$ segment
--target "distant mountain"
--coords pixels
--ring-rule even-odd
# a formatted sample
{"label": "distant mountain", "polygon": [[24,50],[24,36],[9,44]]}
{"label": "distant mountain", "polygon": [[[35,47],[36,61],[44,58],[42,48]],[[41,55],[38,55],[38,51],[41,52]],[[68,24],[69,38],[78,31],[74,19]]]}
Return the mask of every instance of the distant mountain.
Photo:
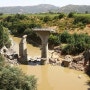
{"label": "distant mountain", "polygon": [[51,11],[56,12],[60,12],[67,13],[72,12],[85,13],[87,10],[89,14],[90,12],[90,5],[69,5],[61,7],[53,6],[55,5],[45,4],[39,4],[41,5],[29,6],[20,6],[6,7],[0,7],[0,13],[7,13],[11,14],[22,13],[43,13]]}
{"label": "distant mountain", "polygon": [[59,9],[60,8],[53,5],[45,4],[39,4],[41,5],[29,6],[20,6],[6,7],[0,7],[0,13],[8,13],[12,14],[19,13],[41,13],[42,11],[42,13],[51,11],[55,11]]}
{"label": "distant mountain", "polygon": [[71,12],[84,13],[85,13],[87,10],[89,14],[90,12],[90,5],[66,5],[68,6],[61,7],[59,10],[59,12],[70,13]]}

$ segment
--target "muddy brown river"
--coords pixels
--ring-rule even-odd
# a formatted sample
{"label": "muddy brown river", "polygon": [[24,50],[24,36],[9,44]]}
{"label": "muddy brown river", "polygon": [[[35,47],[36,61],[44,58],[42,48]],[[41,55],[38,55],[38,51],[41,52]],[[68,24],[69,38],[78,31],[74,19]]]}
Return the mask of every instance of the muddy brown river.
{"label": "muddy brown river", "polygon": [[[37,77],[38,83],[38,90],[90,90],[90,86],[87,85],[88,80],[90,80],[90,78],[83,72],[70,69],[59,66],[47,65],[42,66],[40,65],[21,65],[19,66],[22,70],[22,71],[28,75],[35,75],[36,79]],[[28,51],[28,55],[30,55],[32,57],[36,56],[40,56],[41,51],[40,50],[38,47],[35,47],[30,44],[27,45]],[[14,37],[12,37],[15,42],[15,47],[14,45],[16,52],[18,52],[18,43],[20,42],[20,38]]]}

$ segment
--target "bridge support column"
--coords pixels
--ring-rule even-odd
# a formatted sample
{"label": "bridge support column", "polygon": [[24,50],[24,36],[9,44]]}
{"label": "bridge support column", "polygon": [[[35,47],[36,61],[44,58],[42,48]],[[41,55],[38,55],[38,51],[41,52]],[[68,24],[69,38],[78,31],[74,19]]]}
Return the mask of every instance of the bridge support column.
{"label": "bridge support column", "polygon": [[46,64],[46,60],[48,63],[48,40],[50,33],[51,32],[44,32],[43,34],[43,31],[38,31],[40,32],[36,32],[39,37],[40,37],[42,42],[41,53],[41,65],[42,65]]}
{"label": "bridge support column", "polygon": [[20,61],[23,62],[27,62],[27,46],[26,39],[27,35],[24,35],[21,40],[20,44],[19,45],[19,51]]}

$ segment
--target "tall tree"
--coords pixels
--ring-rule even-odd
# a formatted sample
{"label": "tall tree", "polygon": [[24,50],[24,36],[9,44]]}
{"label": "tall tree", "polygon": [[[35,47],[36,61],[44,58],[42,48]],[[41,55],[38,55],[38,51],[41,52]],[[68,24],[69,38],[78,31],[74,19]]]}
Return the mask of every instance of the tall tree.
{"label": "tall tree", "polygon": [[4,45],[8,47],[9,47],[11,43],[10,44],[9,36],[8,29],[4,28],[1,24],[0,26],[0,47],[1,49]]}

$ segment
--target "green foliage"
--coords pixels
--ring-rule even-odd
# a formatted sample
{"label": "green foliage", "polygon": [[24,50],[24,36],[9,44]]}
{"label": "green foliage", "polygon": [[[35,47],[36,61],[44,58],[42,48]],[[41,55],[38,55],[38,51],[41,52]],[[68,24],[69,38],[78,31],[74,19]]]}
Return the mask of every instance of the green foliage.
{"label": "green foliage", "polygon": [[49,38],[49,44],[54,45],[59,45],[60,44],[60,40],[59,35],[55,35],[51,34]]}
{"label": "green foliage", "polygon": [[74,14],[74,19],[73,24],[76,25],[76,28],[84,29],[85,25],[90,23],[90,14]]}
{"label": "green foliage", "polygon": [[5,23],[7,20],[7,22],[11,22],[18,21],[17,17],[16,19],[15,16],[8,16],[4,19]]}
{"label": "green foliage", "polygon": [[0,55],[0,69],[5,65],[5,61],[4,57]]}
{"label": "green foliage", "polygon": [[68,15],[68,18],[73,18],[74,16],[74,12],[70,12]]}
{"label": "green foliage", "polygon": [[29,18],[25,15],[21,14],[17,14],[12,16],[8,16],[3,20],[4,22],[3,21],[3,26],[4,26],[10,29],[12,34],[16,34],[14,35],[18,34],[16,35],[22,35],[27,28],[31,28],[30,29],[37,27],[41,27],[41,25],[38,21],[38,23],[35,22],[35,18],[38,19],[35,17],[31,17]]}
{"label": "green foliage", "polygon": [[67,39],[70,38],[70,34],[66,31],[64,31],[61,35],[61,42],[63,43],[67,43]]}
{"label": "green foliage", "polygon": [[61,13],[60,13],[58,17],[60,19],[65,17],[65,14]]}
{"label": "green foliage", "polygon": [[30,24],[29,25],[30,30],[31,29],[37,27],[37,28],[41,28],[41,25],[40,24],[32,23]]}
{"label": "green foliage", "polygon": [[59,13],[59,15],[58,16],[54,16],[53,20],[57,19],[61,19],[65,17],[65,14],[63,13]]}
{"label": "green foliage", "polygon": [[28,28],[26,30],[25,28],[24,34],[29,35],[33,34],[33,33],[32,29]]}
{"label": "green foliage", "polygon": [[2,48],[5,44],[5,46],[10,47],[11,41],[10,43],[9,36],[8,29],[7,29],[1,26],[3,25],[0,25],[0,26],[0,48]]}
{"label": "green foliage", "polygon": [[20,20],[26,19],[27,17],[25,15],[21,14],[16,14],[15,17],[16,18]]}
{"label": "green foliage", "polygon": [[39,36],[36,35],[36,34],[32,29],[28,28],[26,30],[25,28],[24,34],[28,35],[27,38],[27,40],[28,42],[33,44],[34,45],[40,45],[41,44],[41,40]]}
{"label": "green foliage", "polygon": [[[37,87],[37,79],[33,76],[26,76],[22,71],[15,67],[13,67],[6,65],[2,64],[4,62],[5,64],[4,59],[2,56],[0,56],[0,90],[36,90],[37,89],[36,85]],[[2,65],[2,68],[1,66]]]}
{"label": "green foliage", "polygon": [[65,45],[62,49],[62,52],[60,53],[65,54],[73,54],[74,50],[75,50],[73,44],[69,44]]}
{"label": "green foliage", "polygon": [[81,16],[77,16],[79,17],[75,17],[75,19],[73,23],[76,24],[80,23],[80,22],[84,24],[89,24],[90,22],[90,18]]}
{"label": "green foliage", "polygon": [[[60,31],[61,33],[61,29],[63,32],[63,30],[67,30],[68,28],[68,30],[78,28],[82,29],[84,28],[86,24],[85,23],[87,19],[83,20],[84,21],[76,19],[78,17],[82,17],[82,16],[78,15],[72,13],[72,12],[68,14],[73,14],[74,18],[73,16],[73,18],[69,18],[65,16],[66,15],[62,13],[56,14],[44,13],[36,14],[32,14],[22,15],[24,14],[9,15],[5,17],[3,18],[5,19],[2,19],[3,26],[9,28],[13,34],[23,35],[23,34],[25,30],[25,29],[29,28],[32,29],[30,28],[40,27],[38,28],[43,27],[50,27],[57,26],[58,33]],[[88,17],[83,16],[86,18]]]}
{"label": "green foliage", "polygon": [[74,35],[69,35],[69,37],[67,37],[66,41],[67,41],[65,46],[62,51],[62,53],[67,54],[78,54],[89,48],[90,48],[90,36],[89,36],[85,34],[72,34]]}
{"label": "green foliage", "polygon": [[83,13],[78,14],[80,13],[76,14],[75,12],[74,17],[81,17],[90,18],[90,14],[81,14]]}
{"label": "green foliage", "polygon": [[[9,28],[10,31],[11,29],[11,33],[15,35],[21,36],[21,35],[25,34],[29,35],[27,37],[27,39],[30,43],[33,42],[36,44],[36,43],[40,44],[41,42],[40,38],[32,31],[32,27],[33,28],[39,27],[37,28],[45,27],[54,27],[54,25],[57,29],[57,31],[58,33],[60,32],[61,34],[57,34],[56,35],[54,34],[50,35],[49,42],[49,44],[57,45],[61,43],[67,44],[68,45],[64,47],[69,49],[67,50],[68,49],[64,50],[69,53],[69,52],[72,53],[74,52],[77,53],[81,52],[86,49],[85,48],[90,46],[90,43],[89,36],[85,35],[84,36],[76,35],[71,35],[68,33],[66,33],[70,30],[74,30],[76,28],[82,29],[84,28],[86,24],[90,23],[90,14],[78,14],[71,12],[71,14],[70,12],[66,18],[65,14],[61,13],[56,14],[48,13],[32,14],[23,15],[23,14],[10,15],[6,16],[1,19],[3,26]],[[70,47],[73,47],[73,49],[70,49]],[[81,38],[84,37],[85,37],[85,39]],[[66,30],[68,31],[65,31]],[[66,32],[63,32],[64,31]],[[64,33],[61,33],[62,32]]]}
{"label": "green foliage", "polygon": [[19,24],[16,24],[17,33],[19,34],[23,34],[23,33],[27,27],[26,24],[22,23],[17,23]]}
{"label": "green foliage", "polygon": [[11,15],[6,17],[4,20],[4,21],[11,22],[17,21],[25,19],[26,19],[28,18],[24,15],[22,14],[18,14],[11,16]]}
{"label": "green foliage", "polygon": [[43,18],[43,22],[45,22],[45,23],[51,20],[52,19],[48,16],[46,16]]}

